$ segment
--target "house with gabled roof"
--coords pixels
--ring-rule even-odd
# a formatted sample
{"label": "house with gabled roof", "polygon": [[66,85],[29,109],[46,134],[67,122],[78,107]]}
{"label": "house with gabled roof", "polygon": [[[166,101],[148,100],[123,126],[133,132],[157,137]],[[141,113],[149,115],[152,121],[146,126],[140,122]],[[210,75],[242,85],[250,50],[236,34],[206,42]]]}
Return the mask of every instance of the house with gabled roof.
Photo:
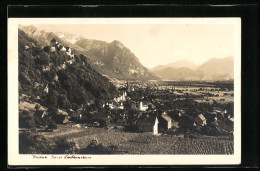
{"label": "house with gabled roof", "polygon": [[158,134],[158,126],[159,122],[157,116],[151,116],[147,115],[147,116],[140,118],[138,120],[136,124],[137,128],[138,131],[143,132],[153,132],[154,135]]}
{"label": "house with gabled roof", "polygon": [[139,110],[142,111],[146,111],[148,109],[148,105],[147,104],[143,104],[143,103],[144,102],[140,101],[138,107],[139,105]]}
{"label": "house with gabled roof", "polygon": [[64,45],[63,45],[60,46],[60,51],[64,51],[65,53],[66,49]]}
{"label": "house with gabled roof", "polygon": [[164,112],[158,117],[159,121],[159,129],[162,130],[167,130],[171,128],[172,128],[172,118],[167,115],[166,112]]}
{"label": "house with gabled roof", "polygon": [[205,118],[203,114],[199,114],[195,119],[194,124],[194,126],[206,126],[207,122],[206,124],[207,119]]}
{"label": "house with gabled roof", "polygon": [[71,48],[69,47],[64,47],[66,48],[66,53],[67,51],[70,55],[71,53]]}
{"label": "house with gabled roof", "polygon": [[218,120],[218,117],[217,112],[209,112],[205,113],[205,119],[206,117],[208,124],[210,122],[214,122]]}
{"label": "house with gabled roof", "polygon": [[51,46],[54,46],[58,44],[58,40],[57,42],[55,38],[53,39],[52,39],[50,43],[51,43]]}

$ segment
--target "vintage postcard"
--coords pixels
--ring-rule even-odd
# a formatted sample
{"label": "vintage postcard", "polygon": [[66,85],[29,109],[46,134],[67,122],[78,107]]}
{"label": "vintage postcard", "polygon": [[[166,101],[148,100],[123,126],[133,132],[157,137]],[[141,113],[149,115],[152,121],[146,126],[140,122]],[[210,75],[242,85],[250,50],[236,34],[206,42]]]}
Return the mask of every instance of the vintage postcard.
{"label": "vintage postcard", "polygon": [[236,18],[8,18],[8,165],[148,165],[211,165],[240,164],[241,158],[241,18]]}

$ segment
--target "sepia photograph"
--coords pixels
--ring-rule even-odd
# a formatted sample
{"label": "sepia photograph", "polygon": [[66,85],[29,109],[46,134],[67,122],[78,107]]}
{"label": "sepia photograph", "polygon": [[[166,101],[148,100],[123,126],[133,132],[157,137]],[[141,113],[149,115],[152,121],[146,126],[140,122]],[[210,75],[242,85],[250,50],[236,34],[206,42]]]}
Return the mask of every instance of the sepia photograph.
{"label": "sepia photograph", "polygon": [[239,164],[241,157],[241,104],[240,100],[241,82],[241,33],[240,18],[128,18],[124,19],[108,18],[104,19],[84,18],[79,19],[53,18],[25,19],[8,19],[8,68],[9,93],[13,106],[9,106],[8,125],[8,146],[9,160],[13,163],[38,165],[75,164],[124,164],[194,164],[198,163],[215,164]]}

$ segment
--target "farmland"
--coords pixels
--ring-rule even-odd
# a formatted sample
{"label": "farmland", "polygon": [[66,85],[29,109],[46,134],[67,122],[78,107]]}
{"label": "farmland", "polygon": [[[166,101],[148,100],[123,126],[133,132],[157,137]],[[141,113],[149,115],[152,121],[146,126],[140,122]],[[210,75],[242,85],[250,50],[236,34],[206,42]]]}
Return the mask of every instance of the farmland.
{"label": "farmland", "polygon": [[234,146],[232,137],[221,137],[201,136],[193,138],[184,138],[183,135],[173,135],[163,134],[155,136],[150,132],[140,133],[136,133],[124,132],[120,130],[116,129],[94,128],[76,127],[72,127],[72,124],[65,124],[63,125],[58,125],[58,129],[51,132],[38,132],[45,136],[48,140],[54,141],[64,137],[69,141],[75,142],[80,149],[87,147],[91,141],[95,139],[105,147],[113,145],[118,147],[118,150],[114,153],[123,154],[234,154]]}

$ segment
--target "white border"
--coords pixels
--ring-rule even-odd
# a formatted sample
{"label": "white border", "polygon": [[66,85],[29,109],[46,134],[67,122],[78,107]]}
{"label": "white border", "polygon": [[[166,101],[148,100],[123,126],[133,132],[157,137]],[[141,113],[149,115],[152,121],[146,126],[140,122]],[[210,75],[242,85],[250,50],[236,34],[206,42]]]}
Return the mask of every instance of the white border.
{"label": "white border", "polygon": [[[241,19],[239,18],[120,18],[69,18],[69,22],[67,18],[9,18],[8,21],[8,165],[200,165],[205,164],[210,165],[241,164]],[[43,24],[232,24],[234,29],[234,77],[234,98],[235,119],[234,128],[234,155],[83,155],[87,157],[91,157],[91,159],[50,159],[52,155],[41,155],[43,156],[47,156],[48,159],[41,159],[33,158],[33,155],[20,155],[18,151],[18,69],[18,24],[27,25],[34,24],[32,25]],[[63,155],[55,155],[58,156],[65,156]],[[84,156],[82,155],[74,155],[77,156]]]}

